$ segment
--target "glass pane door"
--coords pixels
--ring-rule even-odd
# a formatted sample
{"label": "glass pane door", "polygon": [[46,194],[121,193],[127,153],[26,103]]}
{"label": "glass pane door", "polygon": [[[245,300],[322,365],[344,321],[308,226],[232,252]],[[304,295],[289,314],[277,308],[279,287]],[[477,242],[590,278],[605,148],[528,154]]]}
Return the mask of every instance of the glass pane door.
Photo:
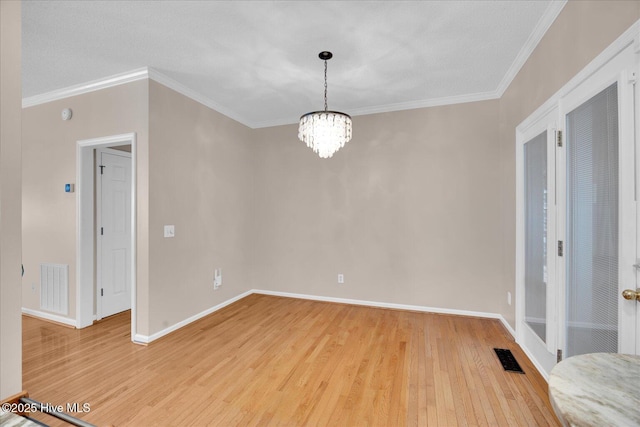
{"label": "glass pane door", "polygon": [[566,115],[566,178],[567,182],[566,243],[566,306],[565,329],[566,356],[597,352],[618,352],[618,326],[619,304],[618,285],[619,238],[618,221],[619,216],[618,125],[618,90],[616,82]]}
{"label": "glass pane door", "polygon": [[640,60],[633,42],[576,81],[572,81],[516,128],[516,288],[518,297],[516,307],[517,340],[544,374],[548,375],[559,359],[587,353],[602,352],[640,354],[640,303],[631,298],[635,289],[640,290],[640,149]]}
{"label": "glass pane door", "polygon": [[524,262],[525,312],[525,322],[542,341],[546,343],[547,322],[546,318],[547,303],[546,305],[548,276],[547,267],[547,187],[547,133],[546,131],[524,144],[524,186],[525,258]]}

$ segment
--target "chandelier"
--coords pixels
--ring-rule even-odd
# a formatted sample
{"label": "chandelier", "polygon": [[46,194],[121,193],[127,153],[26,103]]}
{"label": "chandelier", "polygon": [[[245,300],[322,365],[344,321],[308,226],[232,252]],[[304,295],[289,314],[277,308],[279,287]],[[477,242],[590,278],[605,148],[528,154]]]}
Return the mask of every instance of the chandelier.
{"label": "chandelier", "polygon": [[319,53],[319,58],[324,61],[324,110],[311,112],[301,115],[298,133],[298,138],[303,142],[322,158],[330,158],[337,151],[345,145],[352,137],[352,121],[350,116],[342,112],[332,111],[328,110],[327,95],[327,61],[333,57],[332,52],[324,51]]}

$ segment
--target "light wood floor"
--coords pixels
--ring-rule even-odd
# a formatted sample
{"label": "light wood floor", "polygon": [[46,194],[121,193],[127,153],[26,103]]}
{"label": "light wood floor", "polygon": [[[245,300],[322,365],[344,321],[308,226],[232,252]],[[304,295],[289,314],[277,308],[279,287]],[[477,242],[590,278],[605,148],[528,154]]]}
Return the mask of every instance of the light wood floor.
{"label": "light wood floor", "polygon": [[[81,418],[98,425],[133,426],[271,425],[390,426],[413,425],[429,426],[484,425],[558,425],[548,400],[546,383],[498,320],[494,320],[381,309],[258,295],[252,295],[144,347],[130,343],[129,313],[120,314],[81,331],[23,316],[23,385],[35,399],[52,404],[89,403],[92,410]],[[510,348],[527,374],[504,372],[492,348]]]}

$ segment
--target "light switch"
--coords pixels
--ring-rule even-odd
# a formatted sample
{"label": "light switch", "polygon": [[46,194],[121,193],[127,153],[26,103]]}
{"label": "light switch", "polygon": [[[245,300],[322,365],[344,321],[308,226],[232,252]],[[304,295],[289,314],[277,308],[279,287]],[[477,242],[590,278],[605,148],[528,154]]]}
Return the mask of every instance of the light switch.
{"label": "light switch", "polygon": [[171,238],[175,236],[175,226],[173,225],[165,225],[164,228],[164,237],[167,238]]}

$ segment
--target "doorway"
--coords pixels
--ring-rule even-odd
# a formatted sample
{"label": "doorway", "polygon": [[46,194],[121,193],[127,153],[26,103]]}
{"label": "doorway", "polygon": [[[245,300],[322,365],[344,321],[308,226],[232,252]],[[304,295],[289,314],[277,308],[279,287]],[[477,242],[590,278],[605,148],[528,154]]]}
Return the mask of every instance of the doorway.
{"label": "doorway", "polygon": [[518,127],[516,151],[517,187],[517,296],[516,317],[517,340],[546,377],[555,364],[564,358],[580,354],[602,352],[640,354],[640,302],[625,299],[624,295],[640,287],[637,270],[640,256],[640,213],[638,209],[640,176],[637,172],[640,161],[637,131],[638,125],[636,108],[640,100],[637,78],[640,74],[640,65],[633,40],[629,38],[610,53],[606,51],[529,118]]}
{"label": "doorway", "polygon": [[95,150],[96,195],[95,199],[96,205],[96,315],[97,320],[131,309],[131,189],[131,160],[130,145],[111,148],[100,148]]}
{"label": "doorway", "polygon": [[[116,150],[108,150],[109,147],[131,146],[130,161],[130,177],[128,201],[121,201],[120,206],[126,210],[130,207],[130,213],[119,214],[119,220],[128,223],[119,225],[120,228],[128,228],[130,246],[127,253],[119,252],[119,266],[112,266],[111,271],[128,280],[124,285],[118,285],[117,292],[123,301],[127,299],[125,294],[129,295],[128,302],[131,308],[131,339],[133,342],[136,333],[136,178],[136,133],[124,134],[78,141],[77,146],[77,224],[78,229],[76,287],[76,322],[78,329],[93,325],[94,320],[105,316],[105,311],[98,307],[97,289],[98,275],[96,221],[98,214],[96,207],[97,185],[95,170],[95,156],[102,151],[112,153]],[[121,153],[116,157],[126,157]],[[119,193],[120,200],[124,196]]]}

